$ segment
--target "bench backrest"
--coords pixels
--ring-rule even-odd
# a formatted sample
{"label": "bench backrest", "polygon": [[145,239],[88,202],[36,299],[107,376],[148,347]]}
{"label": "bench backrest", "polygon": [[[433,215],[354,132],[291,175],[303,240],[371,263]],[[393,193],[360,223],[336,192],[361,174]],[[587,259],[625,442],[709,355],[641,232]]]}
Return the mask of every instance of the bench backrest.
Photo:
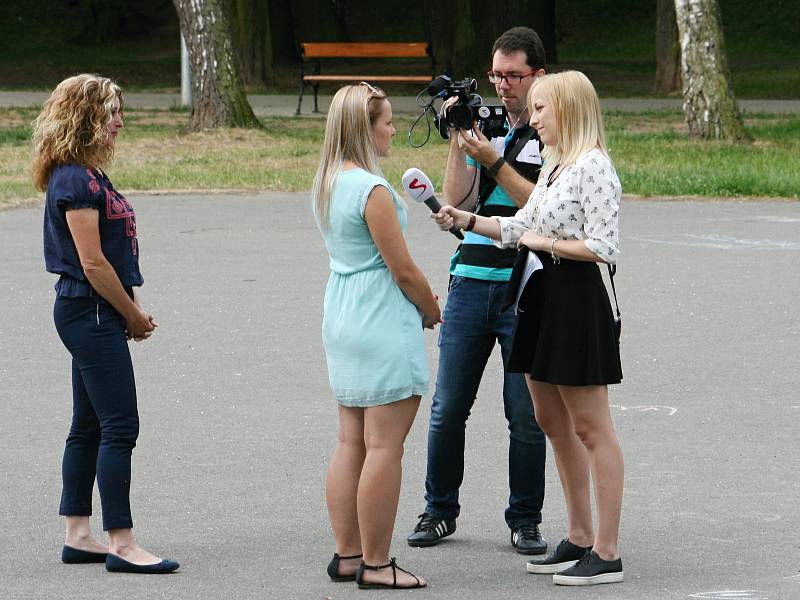
{"label": "bench backrest", "polygon": [[327,42],[323,43],[301,43],[300,48],[303,56],[307,58],[389,58],[393,57],[406,58],[421,58],[429,56],[428,44],[424,42],[398,43],[340,43]]}

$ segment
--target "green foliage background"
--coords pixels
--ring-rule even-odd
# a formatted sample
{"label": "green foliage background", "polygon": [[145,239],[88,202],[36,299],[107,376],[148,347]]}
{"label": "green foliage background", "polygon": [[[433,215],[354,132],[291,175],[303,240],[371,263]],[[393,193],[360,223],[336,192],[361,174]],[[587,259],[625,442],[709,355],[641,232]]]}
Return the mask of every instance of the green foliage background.
{"label": "green foliage background", "polygon": [[[5,0],[0,3],[0,89],[47,89],[74,72],[90,70],[116,78],[128,89],[177,89],[179,85],[179,55],[177,18],[169,0],[102,0]],[[557,0],[558,68],[580,68],[592,78],[602,96],[649,96],[654,70],[655,0]],[[796,42],[800,27],[800,3],[795,0],[763,0],[756,5],[748,0],[720,0],[735,94],[744,98],[792,98],[800,96],[800,45]],[[430,35],[425,25],[421,0],[350,0],[346,5],[344,24],[349,39],[378,41],[424,39]],[[297,68],[295,60],[284,55],[277,66],[277,87],[255,91],[293,93],[296,88]],[[314,19],[297,18],[296,35],[305,39],[337,35],[334,27],[316,31],[320,25]],[[105,7],[97,26],[90,28],[86,4]],[[297,10],[314,3],[310,0],[297,1]],[[127,11],[125,19],[112,19],[116,11]]]}

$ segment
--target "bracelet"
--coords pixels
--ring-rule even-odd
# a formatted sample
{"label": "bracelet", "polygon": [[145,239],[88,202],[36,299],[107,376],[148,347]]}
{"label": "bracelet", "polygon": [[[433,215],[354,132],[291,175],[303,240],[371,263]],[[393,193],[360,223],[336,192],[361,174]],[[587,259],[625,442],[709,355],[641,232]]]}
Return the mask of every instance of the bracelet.
{"label": "bracelet", "polygon": [[551,241],[550,248],[550,252],[551,258],[554,264],[559,264],[560,262],[560,257],[556,256],[555,254],[555,250],[554,246],[557,240],[558,239],[554,238]]}
{"label": "bracelet", "polygon": [[466,227],[463,228],[463,231],[471,231],[474,227],[476,223],[476,216],[473,212],[470,215],[469,221]]}
{"label": "bracelet", "polygon": [[492,166],[488,168],[486,172],[490,177],[495,178],[502,166],[506,163],[505,159],[501,156],[497,160]]}

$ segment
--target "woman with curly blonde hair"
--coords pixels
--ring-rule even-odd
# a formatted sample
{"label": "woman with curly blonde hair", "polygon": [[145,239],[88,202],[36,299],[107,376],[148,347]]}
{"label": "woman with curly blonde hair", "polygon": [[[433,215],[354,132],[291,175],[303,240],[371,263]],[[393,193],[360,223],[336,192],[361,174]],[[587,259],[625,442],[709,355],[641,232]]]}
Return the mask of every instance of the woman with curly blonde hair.
{"label": "woman with curly blonde hair", "polygon": [[[58,275],[54,315],[57,332],[72,357],[73,417],[63,456],[60,514],[66,517],[66,535],[61,558],[64,563],[104,563],[108,571],[152,574],[173,572],[179,565],[174,561],[161,559],[141,548],[133,537],[129,497],[132,453],[139,429],[134,373],[127,342],[149,339],[158,323],[140,306],[133,289],[144,282],[139,270],[135,212],[129,201],[114,188],[103,169],[112,162],[116,139],[123,126],[121,89],[108,78],[83,73],[60,82],[34,122],[32,175],[35,188],[46,192],[44,219],[44,254],[47,271]],[[91,534],[92,492],[96,477],[101,500],[104,530],[108,531],[109,545],[100,542]]]}

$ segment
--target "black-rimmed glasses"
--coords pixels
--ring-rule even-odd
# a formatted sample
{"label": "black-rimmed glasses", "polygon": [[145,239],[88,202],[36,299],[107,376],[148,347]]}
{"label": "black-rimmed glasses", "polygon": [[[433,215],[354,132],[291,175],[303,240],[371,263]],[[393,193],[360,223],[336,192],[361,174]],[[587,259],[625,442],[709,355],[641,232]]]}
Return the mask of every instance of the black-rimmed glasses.
{"label": "black-rimmed glasses", "polygon": [[511,85],[520,84],[524,78],[535,75],[536,71],[532,71],[524,74],[514,73],[508,73],[504,74],[500,72],[489,71],[486,73],[491,84],[499,84],[504,80]]}

